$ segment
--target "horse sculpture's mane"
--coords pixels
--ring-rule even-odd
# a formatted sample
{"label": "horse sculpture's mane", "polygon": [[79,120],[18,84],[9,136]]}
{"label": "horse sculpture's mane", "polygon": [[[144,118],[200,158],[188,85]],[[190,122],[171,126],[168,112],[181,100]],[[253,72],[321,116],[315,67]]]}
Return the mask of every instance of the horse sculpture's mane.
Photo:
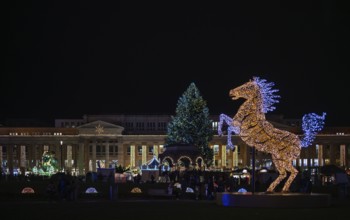
{"label": "horse sculpture's mane", "polygon": [[284,186],[282,191],[289,191],[290,185],[296,176],[298,172],[293,166],[292,162],[300,156],[301,147],[309,146],[312,143],[316,135],[324,126],[325,112],[321,116],[314,113],[304,115],[302,127],[305,133],[301,141],[297,135],[290,132],[278,129],[265,119],[265,113],[275,110],[274,104],[277,103],[280,96],[275,94],[278,90],[272,88],[274,84],[258,77],[253,77],[253,81],[250,81],[234,89],[230,90],[230,96],[235,100],[241,98],[247,99],[240,107],[235,116],[231,118],[224,114],[220,114],[220,121],[218,127],[218,134],[222,135],[222,128],[224,121],[228,126],[228,133],[227,146],[234,150],[234,146],[231,140],[231,133],[238,134],[245,143],[252,147],[256,147],[257,150],[271,154],[273,162],[279,174],[276,180],[270,184],[267,191],[272,192],[279,183],[287,176],[287,172],[291,173]]}
{"label": "horse sculpture's mane", "polygon": [[268,82],[264,79],[260,79],[259,77],[253,77],[253,81],[259,86],[259,92],[261,96],[262,101],[261,105],[262,104],[261,109],[263,113],[267,113],[267,112],[275,110],[276,108],[277,107],[273,106],[274,104],[279,102],[279,100],[277,100],[281,97],[279,95],[275,95],[274,93],[280,91],[276,89],[272,89],[272,88],[274,85],[274,83],[272,82]]}

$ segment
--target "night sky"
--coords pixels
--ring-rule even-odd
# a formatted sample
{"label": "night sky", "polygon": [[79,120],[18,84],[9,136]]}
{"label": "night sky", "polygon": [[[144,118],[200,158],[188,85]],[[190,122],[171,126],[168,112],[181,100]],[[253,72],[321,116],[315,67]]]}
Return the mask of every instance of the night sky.
{"label": "night sky", "polygon": [[211,114],[225,113],[233,116],[242,102],[231,100],[228,94],[229,90],[244,83],[256,75],[274,83],[281,98],[273,113],[282,114],[288,118],[301,118],[303,114],[313,112],[318,113],[327,112],[326,126],[350,126],[350,99],[349,84],[345,77],[350,75],[350,11],[344,1],[290,1],[233,1],[229,4],[216,3],[182,3],[163,1],[163,3],[136,3],[132,1],[106,3],[98,1],[32,1],[9,1],[5,8],[5,51],[1,74],[1,96],[0,119],[17,118],[80,118],[85,114],[174,114],[178,99],[193,81],[207,102]]}

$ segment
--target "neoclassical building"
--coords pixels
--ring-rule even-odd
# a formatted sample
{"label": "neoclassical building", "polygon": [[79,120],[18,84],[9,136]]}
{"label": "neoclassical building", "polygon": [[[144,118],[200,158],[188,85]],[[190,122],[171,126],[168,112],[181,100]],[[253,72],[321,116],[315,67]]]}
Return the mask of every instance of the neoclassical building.
{"label": "neoclassical building", "polygon": [[[47,151],[54,152],[60,168],[70,172],[74,175],[82,175],[90,171],[96,171],[98,167],[102,168],[113,167],[117,165],[134,167],[144,165],[154,157],[158,158],[164,151],[167,125],[171,119],[171,115],[85,115],[80,119],[55,119],[55,126],[49,127],[18,127],[6,126],[0,127],[0,162],[2,171],[11,174],[30,171],[41,163],[43,153]],[[350,127],[326,127],[317,136],[312,146],[302,149],[300,158],[294,161],[294,165],[304,169],[311,167],[332,164],[348,168],[350,167]],[[227,135],[220,137],[215,134],[209,146],[214,150],[214,162],[210,169],[231,169],[237,167],[251,167],[251,148],[244,143],[238,136],[232,135],[232,141],[236,146],[236,150],[232,151],[226,148]],[[278,117],[272,118],[272,122],[277,128],[288,130],[302,136],[298,120],[289,120]],[[256,151],[256,167],[272,167],[270,155]],[[213,130],[216,131],[219,117],[213,114]],[[191,161],[192,165],[196,165],[196,161]]]}

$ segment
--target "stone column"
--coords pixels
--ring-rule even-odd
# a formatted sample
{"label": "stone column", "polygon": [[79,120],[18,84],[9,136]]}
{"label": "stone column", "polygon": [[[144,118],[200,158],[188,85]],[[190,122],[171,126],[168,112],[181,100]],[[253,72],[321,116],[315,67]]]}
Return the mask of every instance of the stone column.
{"label": "stone column", "polygon": [[232,168],[237,167],[238,167],[238,145],[234,145],[235,147],[235,149],[232,154]]}
{"label": "stone column", "polygon": [[67,169],[70,173],[72,170],[72,147],[71,145],[67,145],[67,150],[66,154],[67,160]]}
{"label": "stone column", "polygon": [[157,145],[153,145],[153,154],[158,160],[159,156],[159,146]]}
{"label": "stone column", "polygon": [[321,145],[317,144],[316,147],[318,150],[318,162],[319,166],[324,166],[323,150],[323,145]]}
{"label": "stone column", "polygon": [[212,148],[213,154],[213,159],[212,166],[216,168],[215,165],[215,151],[214,147],[216,147],[214,145],[210,145],[211,150]]}
{"label": "stone column", "polygon": [[147,154],[148,154],[147,150],[147,146],[146,145],[142,145],[142,164],[145,164],[147,161]]}
{"label": "stone column", "polygon": [[11,175],[13,175],[13,150],[14,146],[12,145],[8,145],[7,148],[7,158],[9,173]]}
{"label": "stone column", "polygon": [[345,144],[341,144],[340,147],[340,166],[345,167],[346,165],[346,146]]}
{"label": "stone column", "polygon": [[94,141],[92,145],[92,171],[95,172],[96,172],[96,141]]}
{"label": "stone column", "polygon": [[133,168],[135,165],[135,145],[130,145],[130,168]]}
{"label": "stone column", "polygon": [[221,163],[222,161],[221,166],[222,168],[226,168],[226,145],[221,145]]}
{"label": "stone column", "polygon": [[109,160],[110,162],[109,156],[110,152],[109,151],[109,140],[107,140],[105,146],[105,168],[109,168]]}
{"label": "stone column", "polygon": [[74,168],[74,175],[77,176],[79,175],[78,166],[78,159],[79,145],[77,144],[75,144],[71,147],[73,147],[72,154],[73,154],[72,158],[73,156],[73,165],[72,165]]}

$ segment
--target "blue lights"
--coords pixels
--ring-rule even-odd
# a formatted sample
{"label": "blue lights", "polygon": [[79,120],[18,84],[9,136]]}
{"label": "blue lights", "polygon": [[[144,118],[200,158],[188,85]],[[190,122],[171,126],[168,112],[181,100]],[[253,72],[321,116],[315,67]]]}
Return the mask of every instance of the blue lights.
{"label": "blue lights", "polygon": [[274,85],[274,83],[273,82],[265,83],[268,82],[264,79],[260,79],[259,77],[253,77],[253,79],[259,87],[262,100],[262,112],[265,113],[272,111],[276,109],[273,105],[279,102],[277,99],[281,98],[280,97],[279,95],[275,95],[274,93],[280,91],[276,89],[272,89],[272,88]]}
{"label": "blue lights", "polygon": [[230,200],[231,194],[227,193],[222,193],[222,199],[221,197],[222,205],[225,206],[229,206],[231,202]]}
{"label": "blue lights", "polygon": [[226,123],[228,127],[227,130],[227,145],[231,150],[235,150],[235,146],[233,145],[231,139],[232,141],[232,133],[238,134],[240,131],[238,127],[234,127],[232,124],[232,118],[224,114],[220,114],[220,120],[218,124],[218,135],[221,136],[223,135],[222,128],[224,122]]}
{"label": "blue lights", "polygon": [[318,132],[323,129],[326,113],[323,113],[321,116],[314,113],[308,113],[310,114],[305,114],[302,119],[302,129],[304,133],[304,136],[302,140],[301,141],[301,145],[302,147],[306,147],[310,145],[314,140],[317,133]]}

